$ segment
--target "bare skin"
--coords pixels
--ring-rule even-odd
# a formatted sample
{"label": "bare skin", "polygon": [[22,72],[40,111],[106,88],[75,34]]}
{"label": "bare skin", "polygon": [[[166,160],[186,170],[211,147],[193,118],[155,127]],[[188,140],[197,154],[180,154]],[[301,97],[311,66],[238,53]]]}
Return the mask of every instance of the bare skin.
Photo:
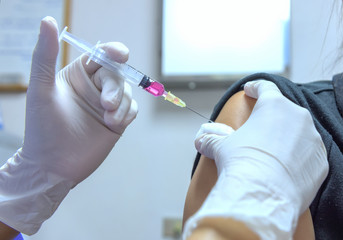
{"label": "bare skin", "polygon": [[0,240],[11,240],[15,238],[19,233],[19,232],[8,226],[1,222],[0,223]]}
{"label": "bare skin", "polygon": [[[198,210],[216,182],[217,178],[217,171],[216,166],[213,160],[205,157],[201,156],[198,166],[191,181],[185,203],[183,221],[184,222]],[[250,115],[256,101],[256,100],[245,95],[244,92],[238,92],[227,101],[216,120],[215,122],[224,123],[236,129],[243,125]],[[311,214],[308,208],[300,217],[298,223],[296,231],[294,235],[294,240],[314,240],[315,238]],[[207,239],[211,239],[206,237],[206,234],[213,234],[213,231],[218,232],[211,223],[219,219],[209,219],[207,223],[202,225],[201,235],[205,238],[198,237],[197,240]],[[224,235],[221,232],[222,239],[244,239],[245,233],[249,235],[249,231],[243,231],[239,238],[232,238],[228,237],[228,234]],[[227,227],[231,225],[223,220],[215,223],[221,228]],[[221,240],[221,238],[211,238]],[[244,225],[240,227],[244,229]]]}
{"label": "bare skin", "polygon": [[259,240],[259,237],[247,227],[246,227],[244,223],[237,221],[233,219],[223,218],[205,218],[198,224],[197,228],[187,240]]}

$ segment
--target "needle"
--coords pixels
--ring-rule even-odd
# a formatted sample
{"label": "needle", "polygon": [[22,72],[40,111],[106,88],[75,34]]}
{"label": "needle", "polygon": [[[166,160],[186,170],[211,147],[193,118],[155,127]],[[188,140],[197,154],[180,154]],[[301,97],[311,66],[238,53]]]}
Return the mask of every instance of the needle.
{"label": "needle", "polygon": [[213,121],[199,113],[192,109],[187,106],[186,107],[187,109],[191,111],[205,119],[212,123]]}

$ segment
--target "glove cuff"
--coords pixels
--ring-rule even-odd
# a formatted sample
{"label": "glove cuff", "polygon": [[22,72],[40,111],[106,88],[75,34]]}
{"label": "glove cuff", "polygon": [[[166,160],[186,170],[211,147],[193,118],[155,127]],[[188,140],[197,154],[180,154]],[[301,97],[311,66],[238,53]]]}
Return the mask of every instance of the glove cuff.
{"label": "glove cuff", "polygon": [[39,169],[34,169],[36,167],[22,160],[17,152],[12,158],[8,160],[6,164],[0,169],[0,221],[20,232],[21,232],[27,235],[31,235],[37,232],[44,221],[52,215],[70,190],[74,184],[71,182],[63,179],[55,174]]}
{"label": "glove cuff", "polygon": [[299,214],[299,207],[294,203],[289,202],[288,198],[284,198],[282,194],[258,183],[253,183],[243,178],[228,177],[224,169],[220,175],[216,184],[201,207],[198,212],[187,221],[184,230],[184,239],[188,238],[202,219],[209,217],[231,218],[242,222],[262,239],[278,239],[285,240],[291,239],[295,230]]}

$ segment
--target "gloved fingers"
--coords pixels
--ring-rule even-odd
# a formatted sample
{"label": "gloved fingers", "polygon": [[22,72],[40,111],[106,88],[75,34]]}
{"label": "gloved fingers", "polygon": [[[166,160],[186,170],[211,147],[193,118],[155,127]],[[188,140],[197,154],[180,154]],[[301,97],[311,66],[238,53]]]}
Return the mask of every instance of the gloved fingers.
{"label": "gloved fingers", "polygon": [[253,81],[247,82],[244,86],[244,91],[247,96],[257,99],[261,97],[262,95],[267,94],[271,94],[282,95],[280,91],[276,85],[273,82],[264,80],[256,80],[258,81]]}
{"label": "gloved fingers", "polygon": [[206,123],[202,124],[196,135],[196,139],[197,139],[206,134],[210,134],[223,135],[228,135],[228,132],[232,132],[230,131],[233,130],[231,127],[225,124],[221,123]]}
{"label": "gloved fingers", "polygon": [[106,69],[102,67],[94,74],[94,76],[93,80],[95,85],[101,92],[101,104],[103,108],[107,111],[114,111],[118,108],[121,103],[124,93],[124,79],[120,72],[113,72]]}
{"label": "gloved fingers", "polygon": [[104,118],[105,124],[114,132],[118,134],[122,134],[129,123],[131,123],[136,116],[137,114],[137,104],[132,98],[132,91],[131,86],[127,83],[125,81],[124,86],[124,93],[119,106],[118,107],[118,108],[113,111],[105,111]]}
{"label": "gloved fingers", "polygon": [[130,108],[126,115],[121,124],[124,129],[136,118],[138,111],[138,106],[137,102],[133,99],[132,99]]}
{"label": "gloved fingers", "polygon": [[219,142],[221,142],[221,140],[225,139],[233,133],[235,132],[234,129],[227,125],[219,123],[206,123],[201,126],[196,136],[195,142],[195,146],[198,152],[199,152],[203,155],[212,159],[216,159],[216,153],[218,150],[219,146]]}
{"label": "gloved fingers", "polygon": [[[117,42],[107,42],[109,43],[100,44],[101,48],[106,51],[107,55],[113,60],[119,63],[124,63],[128,60],[129,54],[129,50],[123,43]],[[83,66],[86,72],[89,76],[93,75],[101,66],[95,62],[91,61],[87,64],[87,63],[89,56],[85,54],[84,53],[81,57]]]}
{"label": "gloved fingers", "polygon": [[31,76],[30,82],[39,80],[41,85],[42,81],[43,82],[51,84],[54,83],[55,77],[56,60],[59,51],[58,32],[58,28],[56,20],[50,16],[43,18],[41,22],[39,38],[34,50],[32,59]]}

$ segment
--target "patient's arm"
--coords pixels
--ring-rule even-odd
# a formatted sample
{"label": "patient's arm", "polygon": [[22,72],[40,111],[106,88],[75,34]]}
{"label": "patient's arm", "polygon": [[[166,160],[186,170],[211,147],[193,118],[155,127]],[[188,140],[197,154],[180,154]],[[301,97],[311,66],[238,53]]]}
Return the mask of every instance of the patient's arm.
{"label": "patient's arm", "polygon": [[[187,219],[195,213],[200,207],[217,180],[217,170],[214,161],[203,156],[202,155],[189,187],[185,203],[183,221],[185,223]],[[249,234],[249,231],[244,231],[245,225],[232,219],[227,219],[227,220],[218,218],[216,219],[212,218],[201,224],[201,227],[193,234],[197,234],[197,238],[193,238],[198,240],[209,239],[217,240],[226,239],[246,239],[243,238],[245,234]],[[235,129],[239,128],[248,118],[255,104],[256,100],[248,97],[242,92],[238,92],[227,101],[216,120],[216,122],[224,123]],[[299,219],[298,225],[294,236],[294,240],[309,240],[315,239],[311,215],[308,209]],[[237,229],[242,229],[242,235],[238,232],[237,234],[230,238],[228,234],[223,233],[220,229],[228,229],[230,230],[233,223],[239,224]],[[213,238],[213,234],[218,234],[217,238]],[[206,238],[206,236],[210,236],[212,234],[212,238]],[[253,239],[251,236],[247,239]],[[239,238],[235,238],[236,235]]]}
{"label": "patient's arm", "polygon": [[15,230],[4,224],[5,223],[0,222],[0,240],[11,240],[15,238],[15,237],[20,233]]}

